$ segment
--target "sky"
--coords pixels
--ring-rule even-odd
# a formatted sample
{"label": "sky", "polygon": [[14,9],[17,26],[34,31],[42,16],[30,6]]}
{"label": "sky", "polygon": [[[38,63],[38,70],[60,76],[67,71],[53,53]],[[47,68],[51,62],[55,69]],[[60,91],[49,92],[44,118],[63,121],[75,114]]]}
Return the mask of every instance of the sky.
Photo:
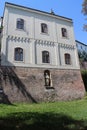
{"label": "sky", "polygon": [[52,9],[56,15],[58,15],[66,17],[72,19],[73,21],[74,28],[75,40],[77,40],[85,44],[87,44],[87,31],[86,33],[83,29],[83,25],[87,23],[87,20],[85,20],[87,17],[83,15],[81,11],[82,11],[82,6],[83,0],[0,0],[0,16],[3,16],[5,2],[8,2],[20,5],[31,8],[36,9],[47,12],[50,12],[51,10]]}

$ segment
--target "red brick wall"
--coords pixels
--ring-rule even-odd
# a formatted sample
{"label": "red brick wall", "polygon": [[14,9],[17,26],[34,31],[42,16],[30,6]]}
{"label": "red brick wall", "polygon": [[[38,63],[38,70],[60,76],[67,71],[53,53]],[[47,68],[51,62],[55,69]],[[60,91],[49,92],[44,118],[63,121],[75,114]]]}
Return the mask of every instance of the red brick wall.
{"label": "red brick wall", "polygon": [[68,100],[80,99],[81,98],[85,95],[85,90],[81,76],[80,71],[81,70],[64,70],[52,69],[48,69],[50,71],[52,79],[53,86],[51,87],[46,88],[45,83],[44,76],[44,72],[46,69],[36,68],[32,68],[8,67],[0,67],[0,76],[1,76],[0,80],[0,85],[3,92],[0,92],[1,98],[2,96],[1,101],[7,102],[5,101],[12,102],[34,102],[51,101]]}

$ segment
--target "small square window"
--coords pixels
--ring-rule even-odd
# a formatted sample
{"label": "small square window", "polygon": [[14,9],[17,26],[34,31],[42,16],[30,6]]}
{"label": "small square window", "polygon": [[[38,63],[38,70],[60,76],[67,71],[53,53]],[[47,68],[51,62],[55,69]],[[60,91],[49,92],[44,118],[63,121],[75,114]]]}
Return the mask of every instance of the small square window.
{"label": "small square window", "polygon": [[15,48],[15,58],[14,56],[15,60],[16,61],[23,61],[23,49],[21,48]]}
{"label": "small square window", "polygon": [[62,33],[62,37],[67,37],[67,32],[66,28],[63,28],[61,29]]}
{"label": "small square window", "polygon": [[18,29],[24,29],[24,20],[19,18],[17,20],[17,26],[16,24],[17,28]]}
{"label": "small square window", "polygon": [[47,24],[43,23],[41,25],[41,32],[44,33],[48,33],[48,29]]}

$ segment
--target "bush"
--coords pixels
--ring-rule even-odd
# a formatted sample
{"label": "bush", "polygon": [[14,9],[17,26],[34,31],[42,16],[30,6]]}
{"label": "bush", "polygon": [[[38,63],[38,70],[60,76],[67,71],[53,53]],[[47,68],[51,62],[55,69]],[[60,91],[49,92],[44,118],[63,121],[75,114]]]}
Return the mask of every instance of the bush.
{"label": "bush", "polygon": [[82,61],[87,61],[87,52],[85,51],[78,51],[79,60]]}
{"label": "bush", "polygon": [[87,90],[87,70],[82,70],[81,72],[83,81],[85,86],[86,92]]}

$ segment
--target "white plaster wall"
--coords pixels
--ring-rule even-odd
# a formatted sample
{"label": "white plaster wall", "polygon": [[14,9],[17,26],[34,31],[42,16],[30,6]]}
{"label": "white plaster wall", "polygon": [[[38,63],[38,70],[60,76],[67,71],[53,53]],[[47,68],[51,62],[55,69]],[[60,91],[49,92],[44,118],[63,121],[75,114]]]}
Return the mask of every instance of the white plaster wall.
{"label": "white plaster wall", "polygon": [[[62,44],[75,45],[75,43],[73,27],[72,21],[67,20],[63,18],[63,19],[56,18],[50,15],[46,15],[44,12],[43,14],[39,12],[38,14],[38,11],[34,12],[27,10],[15,8],[7,7],[9,8],[5,8],[3,24],[4,28],[3,30],[2,47],[2,54],[6,55],[5,56],[5,58],[2,58],[2,65],[13,65],[17,66],[34,67],[38,67],[57,68],[68,68],[70,67],[68,66],[66,66],[64,62],[64,53],[70,53],[72,60],[72,66],[70,66],[72,68],[79,68],[78,59],[79,58],[75,57],[77,54],[76,49],[72,50],[68,49],[60,48],[60,51],[58,46],[60,42]],[[14,59],[14,48],[17,48],[15,47],[19,47],[23,48],[24,52],[24,61],[22,62],[15,62]],[[50,55],[50,64],[43,64],[42,61],[42,51],[45,50],[49,51]],[[25,23],[25,27],[24,30],[22,30],[16,29],[16,22],[17,18],[21,18],[24,19]],[[42,34],[41,31],[41,23],[46,23],[48,26],[48,34]],[[68,38],[62,38],[61,31],[62,26],[68,30]],[[15,41],[14,39],[15,37],[23,38],[28,38],[31,40],[28,42]],[[6,40],[10,35],[10,39],[7,42]],[[36,44],[37,39],[41,43]],[[48,43],[46,46],[45,42],[45,40],[47,44]],[[12,36],[13,38],[12,40],[11,38]]]}
{"label": "white plaster wall", "polygon": [[[58,41],[60,43],[68,44],[71,45],[69,44],[74,45],[75,43],[75,41],[73,27],[73,23],[60,20],[56,20],[56,27],[57,31]],[[68,37],[66,38],[62,37],[61,30],[61,28],[66,28],[67,29],[67,33]]]}
{"label": "white plaster wall", "polygon": [[[22,36],[20,37],[24,36],[22,37],[32,37],[33,39],[34,35],[33,37],[34,33],[33,26],[33,15],[31,15],[31,13],[19,10],[13,9],[9,9],[9,16],[8,27],[9,27],[8,31],[8,35]],[[24,20],[24,26],[25,24],[24,29],[25,30],[20,29],[17,29],[16,26],[17,18],[25,19]]]}
{"label": "white plaster wall", "polygon": [[[78,67],[78,59],[75,57],[77,57],[75,49],[69,49],[62,47],[60,48],[61,58],[61,66],[63,66],[67,68],[69,67],[73,68],[71,67]],[[65,64],[65,59],[64,54],[66,53],[70,54],[71,60],[71,64],[69,65]]]}
{"label": "white plaster wall", "polygon": [[0,18],[0,28],[2,23],[2,18]]}
{"label": "white plaster wall", "polygon": [[[8,35],[15,35],[20,36],[33,38],[37,39],[41,39],[49,41],[53,41],[57,42],[56,34],[55,29],[56,28],[55,25],[53,18],[48,17],[43,15],[43,16],[39,14],[29,12],[22,10],[24,11],[12,9],[10,7],[9,12],[8,27],[9,27],[8,31]],[[16,24],[17,18],[21,18],[24,19],[25,23],[25,25],[24,30],[18,29],[16,28]],[[45,34],[41,33],[41,23],[46,23],[48,26],[48,34]]]}
{"label": "white plaster wall", "polygon": [[[37,17],[35,17],[35,39],[43,39],[44,40],[57,42],[57,40],[55,28],[55,24],[52,18],[45,16],[37,15]],[[48,26],[48,33],[47,34],[41,33],[41,23],[46,23]]]}
{"label": "white plaster wall", "polygon": [[[48,45],[50,44],[46,45],[37,44],[36,47],[37,63],[37,64],[42,65],[51,66],[49,65],[54,66],[58,66],[58,57],[56,47],[55,45]],[[42,51],[49,51],[50,59],[50,63],[42,63]]]}
{"label": "white plaster wall", "polygon": [[[13,35],[17,35],[26,37],[28,36],[32,38],[38,39],[42,39],[44,40],[57,42],[61,43],[64,42],[62,43],[74,44],[74,35],[72,22],[70,22],[54,18],[49,16],[50,17],[43,15],[43,17],[41,13],[41,15],[37,13],[33,13],[26,11],[17,9],[9,8],[8,11],[9,9],[8,22],[8,35],[13,34]],[[16,22],[17,18],[21,18],[24,19],[25,23],[25,26],[24,30],[22,30],[16,29]],[[45,34],[41,33],[41,23],[46,23],[48,26],[48,34]],[[61,34],[61,29],[62,27],[66,28],[68,33],[68,38],[63,38]]]}

